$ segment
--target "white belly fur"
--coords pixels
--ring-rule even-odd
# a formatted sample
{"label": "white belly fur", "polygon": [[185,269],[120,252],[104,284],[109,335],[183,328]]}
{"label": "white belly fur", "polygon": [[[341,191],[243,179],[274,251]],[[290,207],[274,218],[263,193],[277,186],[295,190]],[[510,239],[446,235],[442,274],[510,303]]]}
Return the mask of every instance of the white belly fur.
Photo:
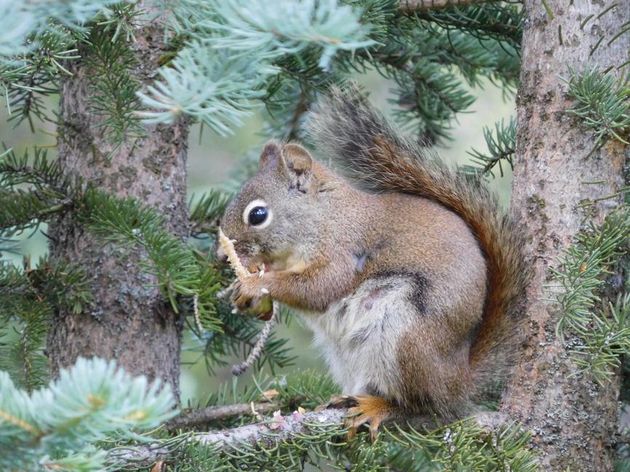
{"label": "white belly fur", "polygon": [[402,275],[364,282],[354,293],[330,306],[325,313],[301,313],[301,316],[314,333],[314,344],[321,350],[334,379],[342,388],[344,394],[353,395],[372,393],[375,388],[379,395],[392,398],[398,397],[401,390],[399,386],[397,351],[398,340],[415,317],[419,316],[409,298],[413,289]]}

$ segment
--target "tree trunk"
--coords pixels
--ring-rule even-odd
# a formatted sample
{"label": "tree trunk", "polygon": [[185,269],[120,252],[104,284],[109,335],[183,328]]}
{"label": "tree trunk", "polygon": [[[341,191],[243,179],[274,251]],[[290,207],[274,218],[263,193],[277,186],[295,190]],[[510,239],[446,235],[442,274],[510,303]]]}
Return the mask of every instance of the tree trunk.
{"label": "tree trunk", "polygon": [[513,185],[512,206],[515,218],[521,223],[528,236],[526,251],[534,274],[527,292],[526,313],[528,321],[524,351],[507,392],[502,409],[532,432],[534,446],[540,458],[542,470],[611,470],[614,454],[612,439],[615,433],[618,411],[619,377],[603,389],[586,376],[575,375],[577,368],[568,355],[569,337],[564,344],[554,335],[560,312],[547,300],[551,297],[545,286],[550,280],[550,267],[558,266],[558,257],[572,242],[585,220],[599,224],[620,202],[619,198],[604,199],[588,207],[588,214],[579,203],[617,194],[623,184],[624,153],[627,147],[618,142],[608,141],[603,148],[592,153],[595,146],[594,134],[564,111],[572,104],[565,95],[567,85],[560,79],[569,77],[570,68],[580,72],[591,66],[602,70],[615,69],[629,60],[630,36],[628,32],[613,40],[630,18],[630,1],[617,2],[615,7],[605,12],[610,5],[606,2],[546,0],[555,17],[550,18],[540,0],[525,0],[526,20],[523,42],[521,81],[517,102],[518,123],[517,154]]}
{"label": "tree trunk", "polygon": [[[113,358],[129,372],[162,379],[171,385],[178,397],[179,391],[181,321],[161,295],[155,278],[141,269],[140,261],[147,256],[141,249],[106,244],[78,224],[71,213],[50,226],[51,258],[67,260],[80,265],[88,275],[95,303],[78,316],[64,311],[58,313],[49,332],[47,350],[54,376],[63,367],[73,364],[79,356]],[[90,69],[85,58],[71,64],[72,76],[65,79],[61,85],[59,135],[59,159],[68,175],[77,175],[102,190],[120,197],[134,197],[144,204],[157,208],[167,221],[169,230],[182,237],[188,233],[186,202],[186,161],[188,126],[182,120],[172,126],[148,127],[145,136],[138,139],[130,137],[117,149],[102,128],[103,119],[90,109]],[[164,52],[164,28],[155,21],[137,28],[132,48],[138,63],[130,73],[145,85],[154,80],[159,58]]]}

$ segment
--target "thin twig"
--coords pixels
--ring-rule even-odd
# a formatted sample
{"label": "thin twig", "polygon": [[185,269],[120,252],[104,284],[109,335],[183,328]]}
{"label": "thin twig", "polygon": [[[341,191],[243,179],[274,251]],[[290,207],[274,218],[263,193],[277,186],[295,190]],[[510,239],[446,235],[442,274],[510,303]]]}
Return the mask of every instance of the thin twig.
{"label": "thin twig", "polygon": [[261,402],[259,403],[248,403],[229,405],[215,406],[189,411],[185,411],[165,424],[166,429],[172,431],[172,430],[189,428],[214,421],[218,421],[237,416],[252,414],[252,408],[256,413],[265,414],[278,410],[281,407],[276,402]]}
{"label": "thin twig", "polygon": [[406,13],[410,13],[421,10],[437,9],[450,7],[453,6],[463,6],[480,3],[487,3],[498,0],[400,0],[400,10]]}
{"label": "thin twig", "polygon": [[300,93],[300,97],[290,121],[289,129],[289,133],[287,135],[287,141],[294,140],[298,138],[298,133],[300,126],[300,121],[302,117],[309,109],[309,101],[306,92],[302,89]]}

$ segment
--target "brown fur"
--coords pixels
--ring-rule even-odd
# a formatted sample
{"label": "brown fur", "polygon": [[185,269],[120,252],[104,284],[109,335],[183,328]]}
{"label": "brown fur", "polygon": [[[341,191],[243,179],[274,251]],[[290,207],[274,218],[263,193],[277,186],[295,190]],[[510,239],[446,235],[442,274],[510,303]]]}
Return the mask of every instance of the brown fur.
{"label": "brown fur", "polygon": [[320,102],[309,123],[310,131],[316,146],[339,164],[343,172],[361,187],[373,192],[400,192],[428,198],[451,210],[464,220],[476,238],[485,256],[487,267],[487,295],[483,317],[470,350],[470,362],[477,387],[487,385],[502,377],[512,361],[511,354],[514,350],[507,345],[518,340],[520,321],[520,305],[529,271],[521,254],[522,240],[514,223],[499,208],[497,201],[479,181],[453,173],[436,159],[429,156],[426,149],[399,136],[375,110],[371,109],[357,90],[342,91],[337,89],[326,99]]}
{"label": "brown fur", "polygon": [[387,174],[388,184],[391,190],[410,192],[433,199],[460,216],[470,227],[486,257],[488,294],[482,323],[470,353],[470,361],[473,367],[484,359],[491,348],[500,326],[506,318],[512,301],[522,292],[521,273],[514,274],[513,271],[522,269],[521,256],[516,243],[517,237],[506,218],[499,216],[496,204],[490,206],[483,197],[479,198],[466,187],[459,188],[446,182],[440,182],[429,168],[420,167],[400,153],[393,144],[380,137],[375,140],[373,152]]}
{"label": "brown fur", "polygon": [[[312,130],[320,149],[339,159],[361,188],[357,188],[312,158],[300,145],[271,143],[262,151],[259,173],[248,181],[227,210],[221,225],[227,236],[236,240],[235,247],[247,265],[265,264],[265,275],[242,280],[233,298],[238,307],[250,306],[265,288],[272,298],[312,314],[306,318],[322,341],[333,375],[353,394],[381,395],[407,410],[429,410],[451,418],[465,413],[477,389],[506,357],[498,350],[515,330],[515,302],[523,287],[523,267],[513,226],[498,210],[496,202],[479,184],[466,181],[424,156],[423,151],[398,138],[383,120],[354,95],[337,93],[315,113]],[[273,213],[270,225],[258,228],[248,224],[243,213],[252,200],[262,200]]]}

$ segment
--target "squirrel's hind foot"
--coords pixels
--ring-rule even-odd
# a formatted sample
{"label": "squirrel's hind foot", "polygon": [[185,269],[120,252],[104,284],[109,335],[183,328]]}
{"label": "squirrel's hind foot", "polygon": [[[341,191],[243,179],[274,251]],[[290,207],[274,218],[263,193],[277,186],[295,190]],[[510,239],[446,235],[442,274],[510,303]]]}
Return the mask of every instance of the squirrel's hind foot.
{"label": "squirrel's hind foot", "polygon": [[375,441],[378,434],[378,429],[385,420],[391,417],[394,411],[393,405],[387,400],[381,397],[369,395],[345,396],[341,396],[333,397],[326,406],[328,408],[348,408],[348,414],[346,420],[346,425],[348,428],[348,439],[352,439],[362,425],[368,424],[371,440]]}

